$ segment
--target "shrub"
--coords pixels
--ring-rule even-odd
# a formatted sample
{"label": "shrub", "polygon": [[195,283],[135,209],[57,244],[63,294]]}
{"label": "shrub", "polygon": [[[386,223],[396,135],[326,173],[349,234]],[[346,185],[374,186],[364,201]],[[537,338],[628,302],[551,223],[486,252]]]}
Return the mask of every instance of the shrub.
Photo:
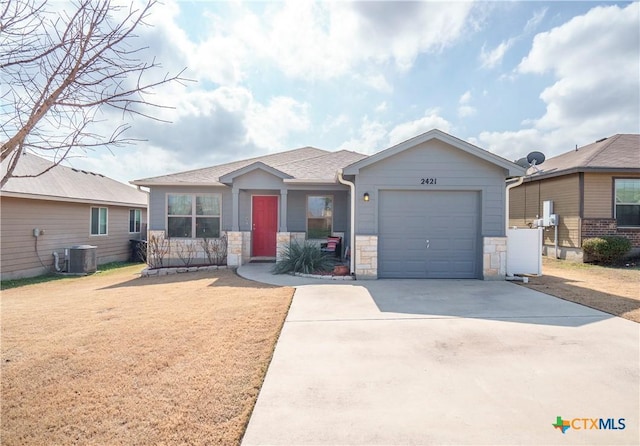
{"label": "shrub", "polygon": [[631,243],[627,238],[618,236],[601,236],[603,237],[591,238],[584,240],[582,245],[584,253],[586,253],[589,259],[600,262],[604,264],[612,264],[622,259],[622,257],[630,251],[631,247]]}
{"label": "shrub", "polygon": [[273,269],[274,274],[281,274],[293,272],[308,274],[319,272],[326,272],[331,271],[335,263],[332,257],[325,253],[315,244],[306,241],[302,244],[294,242],[285,247],[282,253],[282,259],[276,263]]}
{"label": "shrub", "polygon": [[200,244],[205,254],[210,265],[226,265],[227,261],[227,236],[225,234],[218,238],[204,238],[200,240]]}

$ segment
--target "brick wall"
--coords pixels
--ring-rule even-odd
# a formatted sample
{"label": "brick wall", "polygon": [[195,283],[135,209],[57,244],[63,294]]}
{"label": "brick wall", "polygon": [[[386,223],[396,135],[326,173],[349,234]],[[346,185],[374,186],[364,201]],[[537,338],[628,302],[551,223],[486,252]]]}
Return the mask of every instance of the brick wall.
{"label": "brick wall", "polygon": [[586,218],[582,220],[582,240],[589,238],[597,237],[607,235],[616,235],[628,238],[631,242],[634,248],[640,248],[640,229],[624,228],[618,228],[616,220],[612,218]]}

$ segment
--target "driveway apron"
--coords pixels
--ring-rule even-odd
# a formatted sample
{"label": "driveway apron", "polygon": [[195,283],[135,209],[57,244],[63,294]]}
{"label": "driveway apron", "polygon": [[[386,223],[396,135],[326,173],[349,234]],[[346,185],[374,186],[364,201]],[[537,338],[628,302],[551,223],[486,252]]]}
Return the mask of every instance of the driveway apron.
{"label": "driveway apron", "polygon": [[[246,445],[380,445],[427,444],[640,444],[639,417],[640,408],[639,367],[640,325],[510,283],[469,280],[381,280],[325,285],[298,286],[242,444]],[[570,425],[568,429],[555,428],[559,418]]]}

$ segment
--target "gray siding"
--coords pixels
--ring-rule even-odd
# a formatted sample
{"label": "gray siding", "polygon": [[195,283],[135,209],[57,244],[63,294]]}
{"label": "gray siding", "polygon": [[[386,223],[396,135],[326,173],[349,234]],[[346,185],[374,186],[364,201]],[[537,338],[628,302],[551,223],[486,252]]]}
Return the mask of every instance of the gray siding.
{"label": "gray siding", "polygon": [[[437,140],[431,140],[362,169],[356,177],[356,233],[360,235],[378,234],[378,226],[379,190],[445,190],[476,191],[480,192],[481,208],[481,236],[505,236],[504,204],[505,194],[505,170]],[[422,178],[437,178],[437,184],[421,185]],[[370,202],[364,202],[362,198],[365,192],[370,193]],[[409,201],[404,205],[409,208],[413,205]]]}
{"label": "gray siding", "polygon": [[255,195],[263,195],[278,196],[278,205],[280,202],[280,190],[242,190],[239,195],[239,205],[240,209],[239,216],[239,227],[241,231],[252,231],[252,197]]}
{"label": "gray siding", "polygon": [[189,186],[185,187],[169,186],[157,186],[151,188],[149,200],[149,230],[166,230],[166,198],[167,194],[189,194],[193,193],[198,194],[209,194],[218,193],[222,195],[222,230],[232,230],[232,190],[227,187],[197,187]]}
{"label": "gray siding", "polygon": [[282,179],[262,170],[255,170],[236,177],[233,181],[234,187],[241,189],[254,189],[263,190],[270,189],[279,190],[283,185]]}
{"label": "gray siding", "polygon": [[[138,233],[129,233],[129,209],[141,209],[142,223],[146,222],[146,209],[124,206],[110,206],[28,199],[1,197],[0,234],[1,241],[0,259],[3,280],[14,278],[39,275],[53,268],[53,252],[63,253],[65,248],[81,244],[98,246],[96,252],[98,264],[128,260],[130,247],[129,240],[140,238]],[[90,212],[91,206],[108,207],[108,220],[107,235],[94,236],[90,235]],[[37,247],[40,261],[36,252],[36,239],[33,235],[33,228],[38,228],[46,232],[38,238]]]}
{"label": "gray siding", "polygon": [[288,192],[288,201],[287,205],[288,209],[287,229],[291,232],[306,232],[306,216],[307,196],[312,195],[329,195],[334,197],[334,212],[333,223],[335,232],[343,232],[348,233],[349,229],[349,191],[324,191],[296,190]]}
{"label": "gray siding", "polygon": [[[348,240],[349,224],[349,190],[289,190],[287,196],[287,229],[291,232],[306,232],[306,196],[311,195],[332,195],[334,199],[334,232],[345,232],[345,236]],[[170,193],[222,193],[222,231],[232,230],[232,204],[233,196],[231,187],[193,187],[159,186],[151,189],[150,198],[150,207],[149,230],[166,230],[166,195]],[[280,189],[283,185],[281,180],[271,175],[261,171],[255,171],[236,179],[236,183],[240,182],[245,185],[251,184],[244,181],[246,176],[250,176],[260,185],[265,186],[273,179],[272,187],[279,184],[278,189],[261,189],[256,187],[240,190],[239,197],[239,230],[244,231],[251,231],[252,207],[252,195],[276,195],[280,200]]]}

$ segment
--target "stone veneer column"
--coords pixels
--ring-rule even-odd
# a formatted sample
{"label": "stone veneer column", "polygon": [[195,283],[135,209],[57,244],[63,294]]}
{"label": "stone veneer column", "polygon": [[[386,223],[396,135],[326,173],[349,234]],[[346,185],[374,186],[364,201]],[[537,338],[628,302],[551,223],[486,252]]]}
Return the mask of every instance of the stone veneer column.
{"label": "stone veneer column", "polygon": [[507,239],[506,237],[483,237],[483,276],[484,280],[504,280],[506,276]]}
{"label": "stone veneer column", "polygon": [[282,258],[282,254],[284,250],[291,242],[291,232],[278,232],[276,242],[276,262],[280,261]]}
{"label": "stone veneer column", "polygon": [[242,236],[242,258],[241,260],[242,264],[249,263],[251,259],[252,239],[252,234],[249,230],[244,232],[241,232]]}
{"label": "stone veneer column", "polygon": [[377,269],[378,251],[378,237],[375,235],[355,235],[355,272],[357,279],[377,279],[378,277]]}
{"label": "stone veneer column", "polygon": [[228,244],[227,251],[227,265],[236,267],[243,265],[243,233],[236,231],[228,231],[227,234],[227,240]]}

